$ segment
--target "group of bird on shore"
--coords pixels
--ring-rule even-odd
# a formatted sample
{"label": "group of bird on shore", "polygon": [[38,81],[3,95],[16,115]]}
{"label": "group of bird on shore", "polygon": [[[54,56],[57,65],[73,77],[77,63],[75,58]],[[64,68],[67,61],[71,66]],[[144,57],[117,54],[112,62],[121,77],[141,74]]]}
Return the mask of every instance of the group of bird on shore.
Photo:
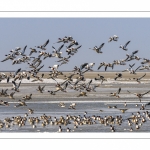
{"label": "group of bird on shore", "polygon": [[[16,64],[27,63],[29,70],[24,69],[20,68],[13,73],[11,72],[7,74],[5,73],[0,73],[0,83],[2,80],[6,80],[6,83],[10,83],[10,78],[13,86],[11,89],[12,90],[10,94],[7,93],[8,89],[1,89],[0,93],[0,97],[8,97],[15,100],[14,95],[16,92],[20,92],[21,83],[23,79],[31,80],[31,82],[41,81],[41,84],[44,80],[45,74],[43,73],[39,76],[41,69],[45,66],[41,63],[46,59],[55,57],[58,58],[58,64],[53,65],[48,67],[50,70],[47,79],[52,79],[55,83],[56,90],[50,90],[46,91],[51,95],[55,95],[59,92],[67,92],[67,88],[69,88],[79,92],[77,97],[81,97],[88,96],[88,92],[96,92],[96,88],[100,87],[103,83],[108,81],[108,79],[101,75],[97,73],[97,77],[86,82],[85,73],[88,72],[93,71],[93,66],[95,66],[95,63],[84,63],[79,66],[75,66],[69,76],[64,75],[59,69],[61,66],[68,63],[70,58],[77,53],[82,46],[75,40],[70,36],[66,36],[62,38],[58,38],[58,41],[53,44],[59,43],[63,43],[58,49],[52,46],[53,50],[52,53],[46,52],[46,46],[50,43],[49,38],[45,43],[41,45],[35,46],[34,48],[30,48],[29,56],[26,54],[27,44],[23,49],[19,47],[17,47],[13,50],[11,50],[9,54],[5,55],[7,57],[0,62],[4,62],[10,60],[12,61],[12,65],[18,65]],[[63,131],[62,130],[61,125],[67,125],[73,123],[75,129],[80,125],[89,124],[89,125],[98,123],[103,124],[107,127],[109,125],[112,132],[116,131],[115,130],[113,124],[122,125],[120,124],[124,121],[121,115],[116,117],[111,116],[107,116],[103,117],[94,115],[91,117],[87,117],[85,112],[84,117],[80,116],[75,116],[67,115],[65,119],[62,115],[59,119],[52,120],[52,116],[46,116],[45,114],[39,118],[37,117],[29,117],[28,120],[31,125],[35,128],[36,126],[35,124],[40,122],[42,119],[42,126],[45,126],[49,124],[54,125],[59,125],[59,132]],[[98,67],[97,70],[104,66],[106,72],[108,67],[114,68],[115,65],[126,65],[127,62],[134,60],[140,61],[142,58],[136,55],[139,50],[135,50],[130,54],[126,54],[126,58],[121,60],[115,60],[111,63],[101,62]],[[4,122],[0,121],[0,129],[5,126],[10,127],[10,124],[16,124],[20,126],[23,126],[27,120],[28,113],[23,117],[19,116],[11,118],[5,118]],[[138,124],[139,120],[143,123],[146,122],[146,118],[150,120],[150,112],[146,111],[142,116],[138,111],[137,115],[133,114],[132,117],[127,119],[129,124],[135,124],[136,129],[140,128]],[[142,70],[149,70],[149,65],[144,65],[150,63],[150,59],[143,58],[143,61],[141,62],[142,66],[138,66],[138,67],[134,69],[135,64],[129,64],[129,68],[121,72],[129,72],[129,74],[137,75],[137,71]],[[21,100],[19,98],[17,105],[13,106],[15,107],[28,106],[24,101],[32,99],[32,94],[30,93],[27,95],[23,96]],[[102,43],[99,47],[95,46],[92,48],[88,48],[97,52],[98,53],[103,54],[102,49],[105,44],[106,43]],[[150,92],[150,90],[143,93],[133,93],[128,90],[127,92],[136,96],[141,101],[142,97]],[[109,93],[109,96],[112,97],[120,98],[121,87],[115,92]],[[129,78],[129,80],[133,80],[140,84],[142,79],[146,76],[146,72],[140,77]],[[109,38],[108,42],[117,42],[119,38],[117,35],[115,35]],[[123,78],[123,73],[119,72],[121,73],[116,73],[116,76],[114,77],[114,81],[119,81],[119,78]],[[128,51],[127,46],[132,41],[128,41],[125,45],[120,45],[121,50]],[[45,92],[44,87],[39,84],[36,90],[41,93]],[[67,43],[66,49],[67,57],[62,57],[62,49]],[[5,106],[9,106],[9,102],[0,100],[0,105]],[[76,109],[76,103],[71,103],[68,109]],[[59,75],[64,78],[64,82],[58,82]],[[60,107],[66,107],[65,103],[61,102],[57,105]],[[145,106],[142,103],[142,110],[145,110],[146,105],[150,105],[148,102]],[[28,108],[30,114],[34,113],[34,109]],[[119,110],[123,113],[128,109],[124,108]],[[93,85],[93,80],[98,82]],[[32,56],[37,52],[38,56]],[[68,127],[67,132],[71,131]],[[130,131],[134,129],[131,127]],[[126,108],[126,102],[124,106]],[[74,78],[76,79],[74,82]],[[19,81],[18,83],[15,81]]]}

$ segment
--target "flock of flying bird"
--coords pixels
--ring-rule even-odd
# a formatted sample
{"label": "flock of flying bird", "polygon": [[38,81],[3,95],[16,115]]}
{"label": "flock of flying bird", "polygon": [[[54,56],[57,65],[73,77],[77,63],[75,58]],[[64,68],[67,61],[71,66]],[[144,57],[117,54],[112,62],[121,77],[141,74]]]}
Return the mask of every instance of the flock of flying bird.
{"label": "flock of flying bird", "polygon": [[[19,88],[23,79],[31,80],[31,82],[39,81],[43,82],[45,74],[37,75],[45,65],[41,63],[46,59],[54,57],[59,58],[58,62],[61,63],[47,67],[52,70],[50,70],[48,79],[51,79],[55,81],[56,90],[48,90],[47,92],[52,95],[56,95],[58,91],[63,92],[67,92],[68,87],[80,93],[76,97],[86,96],[90,92],[96,92],[96,88],[100,87],[103,82],[107,82],[107,79],[103,75],[98,74],[98,76],[88,82],[84,82],[87,80],[84,76],[85,72],[93,71],[93,67],[96,63],[82,63],[79,67],[75,66],[73,70],[71,75],[67,76],[62,73],[64,72],[58,71],[60,66],[68,63],[70,58],[77,53],[82,46],[75,40],[70,36],[66,36],[63,38],[58,38],[58,41],[55,43],[63,43],[58,49],[52,46],[53,50],[51,54],[45,50],[50,41],[48,40],[43,44],[30,49],[29,57],[26,53],[27,45],[21,51],[21,47],[17,47],[13,50],[11,50],[9,54],[5,55],[7,57],[0,62],[11,60],[13,65],[24,63],[28,64],[29,70],[23,70],[20,68],[13,73],[10,72],[7,76],[4,72],[0,74],[0,83],[2,80],[6,80],[6,83],[10,83],[10,78],[13,86],[11,90],[14,90],[9,94],[7,93],[8,89],[2,89],[0,93],[0,97],[8,97],[11,99],[15,99],[13,95],[17,92],[21,92]],[[116,131],[115,130],[113,124],[117,124],[121,125],[123,120],[121,115],[116,117],[110,116],[103,118],[102,117],[93,115],[92,117],[86,117],[87,112],[86,111],[84,117],[78,116],[73,116],[67,115],[65,119],[62,115],[59,119],[55,117],[53,121],[51,116],[46,116],[45,114],[39,118],[37,117],[29,117],[28,121],[34,128],[36,127],[35,123],[39,123],[42,119],[42,126],[46,126],[48,124],[56,125],[60,125],[58,131],[61,132],[62,130],[61,125],[69,125],[72,120],[74,124],[74,128],[76,128],[80,125],[97,123],[96,120],[102,124],[109,125],[112,132]],[[106,72],[108,67],[114,68],[115,65],[126,65],[126,61],[127,62],[134,60],[141,60],[142,58],[136,55],[138,53],[138,49],[130,54],[126,54],[126,58],[122,60],[115,60],[111,63],[101,62],[98,67],[97,70],[104,66]],[[11,119],[6,117],[4,121],[0,121],[0,129],[4,127],[10,127],[11,123],[21,126],[25,125],[27,118],[28,114],[26,112],[25,117],[18,116]],[[129,74],[136,75],[138,70],[149,70],[149,65],[144,65],[150,63],[150,59],[143,58],[143,61],[141,62],[142,66],[134,68],[135,63],[131,65],[126,69],[121,72],[129,72]],[[146,122],[146,117],[150,120],[150,115],[147,110],[143,116],[138,112],[138,115],[133,114],[132,117],[127,119],[129,124],[135,124],[137,130],[139,127],[138,123],[140,119],[142,123]],[[32,94],[23,96],[21,101],[19,99],[18,104],[13,107],[28,106],[24,101],[32,99]],[[103,53],[102,49],[105,44],[106,43],[102,43],[99,47],[95,46],[92,48],[88,48],[93,50],[97,53]],[[150,90],[143,93],[133,93],[127,90],[127,92],[135,95],[141,102],[141,98],[145,95],[150,92]],[[110,93],[109,96],[112,97],[120,98],[121,87],[115,92]],[[134,80],[140,84],[142,79],[146,76],[146,72],[143,75],[137,78],[136,77],[128,80]],[[128,41],[125,45],[120,45],[119,49],[120,48],[125,51],[128,51],[127,46],[132,41]],[[118,36],[115,35],[109,38],[108,42],[118,41]],[[67,44],[66,49],[67,57],[63,57],[61,49]],[[39,85],[36,90],[43,94],[45,86]],[[117,73],[113,80],[117,80],[123,77],[123,73]],[[9,106],[9,102],[0,100],[0,105],[5,106]],[[60,75],[64,77],[64,82],[59,83],[57,79]],[[76,109],[76,102],[69,105],[69,109]],[[60,107],[66,107],[65,103],[61,102],[57,105]],[[97,81],[101,81],[101,84],[92,84],[93,80]],[[35,111],[29,108],[28,110],[31,115]],[[146,105],[150,105],[148,102],[144,107],[143,103],[141,108],[143,111]],[[119,109],[123,113],[128,109]],[[71,132],[71,129],[67,128],[67,132]],[[37,57],[33,56],[36,52],[38,55]],[[75,83],[73,79],[77,75]],[[130,131],[134,130],[131,127]],[[125,103],[124,108],[127,104]],[[19,56],[21,58],[16,58]],[[17,83],[17,79],[19,82]]]}

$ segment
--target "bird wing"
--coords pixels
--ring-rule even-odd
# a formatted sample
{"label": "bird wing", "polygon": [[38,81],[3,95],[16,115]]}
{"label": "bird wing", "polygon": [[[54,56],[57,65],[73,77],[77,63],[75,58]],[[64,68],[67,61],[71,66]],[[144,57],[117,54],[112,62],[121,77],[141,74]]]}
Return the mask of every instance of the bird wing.
{"label": "bird wing", "polygon": [[138,51],[137,49],[136,51],[132,52],[133,55],[139,52]]}
{"label": "bird wing", "polygon": [[45,86],[45,85],[40,89],[43,90]]}
{"label": "bird wing", "polygon": [[127,55],[127,59],[126,57],[123,61],[127,61],[129,57],[129,55]]}
{"label": "bird wing", "polygon": [[129,109],[118,109],[123,112],[124,112],[128,110]]}
{"label": "bird wing", "polygon": [[150,92],[150,90],[146,92],[141,94],[142,95],[144,95]]}
{"label": "bird wing", "polygon": [[102,43],[99,47],[98,49],[101,49],[104,45],[106,43]]}
{"label": "bird wing", "polygon": [[136,72],[141,66],[140,66],[136,68],[135,71]]}
{"label": "bird wing", "polygon": [[75,43],[70,43],[70,44],[67,48],[67,49],[73,46],[74,44]]}
{"label": "bird wing", "polygon": [[14,76],[18,75],[16,74],[21,71],[21,68],[19,68],[14,74]]}
{"label": "bird wing", "polygon": [[58,49],[59,53],[61,49],[62,49],[64,45],[65,44],[61,45]]}
{"label": "bird wing", "polygon": [[81,45],[77,47],[76,46],[76,50],[80,48],[82,45]]}
{"label": "bird wing", "polygon": [[81,70],[87,65],[89,64],[87,63],[85,63],[80,66],[80,70]]}
{"label": "bird wing", "polygon": [[121,90],[121,88],[119,88],[116,93],[119,94]]}
{"label": "bird wing", "polygon": [[139,80],[143,78],[146,74],[146,72],[144,75],[139,78]]}
{"label": "bird wing", "polygon": [[54,46],[51,47],[55,50],[56,50]]}
{"label": "bird wing", "polygon": [[88,87],[86,88],[90,88],[89,87],[92,82],[92,78],[87,84]]}
{"label": "bird wing", "polygon": [[19,88],[21,83],[21,80],[17,86],[17,88]]}
{"label": "bird wing", "polygon": [[31,56],[34,51],[31,50],[29,56]]}
{"label": "bird wing", "polygon": [[101,63],[98,68],[97,70],[98,70],[105,64]]}
{"label": "bird wing", "polygon": [[94,85],[92,89],[93,89],[93,92],[96,88],[97,87],[101,86],[100,85],[99,83],[98,85]]}
{"label": "bird wing", "polygon": [[135,63],[132,65],[129,64],[130,68],[132,68],[135,64]]}
{"label": "bird wing", "polygon": [[125,70],[121,71],[124,72],[128,71],[128,69],[127,69]]}
{"label": "bird wing", "polygon": [[16,85],[15,81],[12,81],[13,85],[13,87],[16,87]]}
{"label": "bird wing", "polygon": [[106,71],[108,66],[106,64],[105,68],[105,72]]}
{"label": "bird wing", "polygon": [[10,55],[8,56],[3,60],[0,62],[3,62],[9,59],[10,59],[11,56]]}
{"label": "bird wing", "polygon": [[9,81],[10,77],[7,77],[7,84]]}
{"label": "bird wing", "polygon": [[72,78],[75,74],[74,73],[69,76],[68,77],[68,78]]}
{"label": "bird wing", "polygon": [[131,92],[127,90],[128,93],[132,93]]}
{"label": "bird wing", "polygon": [[49,39],[41,46],[46,47],[47,44],[49,43]]}
{"label": "bird wing", "polygon": [[12,96],[13,96],[15,92],[13,92],[9,95]]}
{"label": "bird wing", "polygon": [[38,89],[39,90],[41,90],[41,86],[39,84]]}
{"label": "bird wing", "polygon": [[113,39],[113,37],[110,37],[108,41],[109,42],[111,42]]}
{"label": "bird wing", "polygon": [[67,81],[65,85],[64,85],[63,89],[66,89],[68,85],[68,83]]}
{"label": "bird wing", "polygon": [[37,69],[38,72],[41,68],[45,67],[43,66],[45,65],[41,66]]}
{"label": "bird wing", "polygon": [[129,41],[123,46],[125,47],[131,42]]}
{"label": "bird wing", "polygon": [[24,54],[27,46],[27,44],[22,51],[21,54]]}

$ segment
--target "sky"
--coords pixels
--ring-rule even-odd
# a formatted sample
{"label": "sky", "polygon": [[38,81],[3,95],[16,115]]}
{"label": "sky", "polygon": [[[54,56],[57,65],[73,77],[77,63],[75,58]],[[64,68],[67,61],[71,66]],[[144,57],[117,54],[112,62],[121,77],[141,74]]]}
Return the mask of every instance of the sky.
{"label": "sky", "polygon": [[[125,69],[129,68],[129,64],[137,63],[133,68],[137,68],[144,57],[150,59],[150,18],[0,18],[0,22],[1,26],[0,31],[0,53],[1,51],[0,60],[5,59],[5,55],[10,53],[10,50],[15,49],[15,47],[19,47],[24,48],[27,44],[27,48],[25,54],[29,56],[30,50],[29,48],[44,44],[49,38],[50,42],[46,47],[46,52],[52,53],[53,50],[52,45],[57,49],[64,43],[60,43],[52,44],[58,41],[58,38],[62,38],[65,36],[71,36],[82,46],[75,55],[71,56],[69,63],[64,65],[60,66],[59,71],[72,71],[75,65],[79,67],[82,63],[96,63],[92,70],[97,71],[98,66],[102,62],[111,63],[115,60],[123,59],[126,58],[126,54],[131,54],[133,51],[138,50],[137,56],[143,58],[139,61],[130,61],[124,66],[115,65],[113,71],[121,71]],[[12,65],[12,60],[8,60],[4,62],[0,62],[0,71],[8,71],[17,70],[18,68],[22,68],[22,70],[29,70],[28,65],[23,63]],[[47,58],[41,63],[45,65],[40,71],[51,71],[48,67],[60,63],[56,62],[59,58]],[[93,50],[89,49],[95,46],[99,46],[103,43],[105,43],[102,49],[103,54],[97,53]],[[108,42],[109,36],[117,35],[119,38],[117,42]],[[124,45],[127,41],[131,41],[127,47],[128,48],[127,52],[118,47]],[[62,56],[67,57],[66,49],[67,43],[62,49]],[[98,71],[104,71],[104,67],[103,67]],[[107,71],[112,71],[112,69],[108,67]],[[32,56],[37,56],[37,54],[33,54]],[[41,50],[37,48],[38,52]]]}

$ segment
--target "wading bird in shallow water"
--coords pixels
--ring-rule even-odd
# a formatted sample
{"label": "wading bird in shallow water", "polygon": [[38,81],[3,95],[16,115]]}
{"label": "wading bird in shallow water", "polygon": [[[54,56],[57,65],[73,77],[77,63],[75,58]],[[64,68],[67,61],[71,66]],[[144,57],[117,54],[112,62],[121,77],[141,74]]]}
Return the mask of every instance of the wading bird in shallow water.
{"label": "wading bird in shallow water", "polygon": [[64,102],[60,102],[58,106],[61,107],[65,107],[65,103]]}
{"label": "wading bird in shallow water", "polygon": [[68,109],[75,109],[76,105],[76,103],[72,103],[72,105],[71,103]]}

